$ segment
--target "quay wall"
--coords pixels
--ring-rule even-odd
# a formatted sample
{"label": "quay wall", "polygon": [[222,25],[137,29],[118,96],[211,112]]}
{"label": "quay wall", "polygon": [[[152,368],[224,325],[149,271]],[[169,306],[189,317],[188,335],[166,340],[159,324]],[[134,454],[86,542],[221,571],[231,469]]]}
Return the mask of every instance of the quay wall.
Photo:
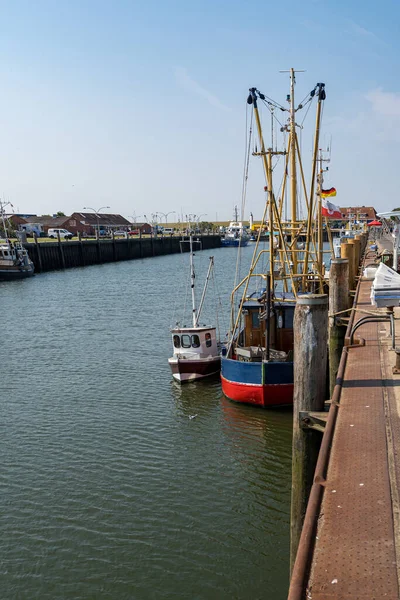
{"label": "quay wall", "polygon": [[[170,236],[158,236],[129,239],[120,239],[43,242],[38,241],[24,244],[35,267],[35,272],[42,272],[60,269],[93,265],[124,260],[129,260],[164,255],[181,252],[181,245],[184,252],[189,251],[189,243],[181,244],[182,238]],[[219,235],[194,236],[194,240],[201,240],[203,250],[220,247],[221,239]],[[184,241],[189,242],[187,236]]]}

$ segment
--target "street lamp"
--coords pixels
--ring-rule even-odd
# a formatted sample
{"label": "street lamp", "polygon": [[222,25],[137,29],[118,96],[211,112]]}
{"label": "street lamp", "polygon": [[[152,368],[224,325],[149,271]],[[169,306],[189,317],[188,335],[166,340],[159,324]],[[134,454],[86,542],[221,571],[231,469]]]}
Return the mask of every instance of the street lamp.
{"label": "street lamp", "polygon": [[167,219],[169,214],[176,214],[176,211],[169,211],[168,213],[164,213],[160,211],[159,210],[157,214],[163,215],[165,218],[165,222],[167,225]]}
{"label": "street lamp", "polygon": [[99,220],[99,212],[104,209],[108,209],[111,207],[107,206],[104,206],[97,209],[97,210],[93,208],[89,207],[83,207],[83,210],[91,210],[96,214],[97,220],[97,226],[98,238],[100,237]]}
{"label": "street lamp", "polygon": [[200,214],[197,218],[197,220],[198,226],[200,222],[200,218],[203,216],[207,216],[207,213],[204,213]]}
{"label": "street lamp", "polygon": [[[143,216],[141,215],[136,215],[136,213],[132,214],[134,215],[129,215],[127,216],[131,218],[132,220],[133,218],[133,224],[136,225],[137,221],[138,218]],[[146,215],[143,215],[144,218],[147,218]]]}

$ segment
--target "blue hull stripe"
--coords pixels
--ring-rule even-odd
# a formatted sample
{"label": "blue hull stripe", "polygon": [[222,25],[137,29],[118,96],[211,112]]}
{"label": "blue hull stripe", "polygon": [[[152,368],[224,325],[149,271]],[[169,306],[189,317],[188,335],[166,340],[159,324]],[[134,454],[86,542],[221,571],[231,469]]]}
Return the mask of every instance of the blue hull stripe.
{"label": "blue hull stripe", "polygon": [[221,362],[221,372],[224,378],[230,381],[238,383],[260,385],[262,384],[262,369],[264,369],[264,384],[274,385],[279,384],[289,384],[293,383],[293,362],[274,362],[270,363],[252,362],[243,362],[222,357]]}

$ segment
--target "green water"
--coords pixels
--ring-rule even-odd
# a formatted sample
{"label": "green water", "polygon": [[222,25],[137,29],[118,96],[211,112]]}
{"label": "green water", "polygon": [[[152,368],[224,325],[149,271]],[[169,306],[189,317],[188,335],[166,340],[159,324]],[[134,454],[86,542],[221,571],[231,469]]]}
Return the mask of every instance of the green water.
{"label": "green water", "polygon": [[[291,411],[270,411],[232,404],[222,396],[218,378],[181,387],[172,380],[166,358],[172,353],[169,327],[187,299],[186,276],[188,256],[168,256],[44,274],[26,281],[0,284],[0,303],[3,315],[0,344],[1,406],[1,432],[0,595],[3,600],[125,599],[152,600],[166,599],[279,600],[286,597],[288,576],[291,427]],[[218,287],[226,315],[235,269],[235,249],[214,249]],[[197,255],[199,278],[205,271],[209,256],[204,252]],[[247,265],[253,248],[245,248],[242,269]]]}

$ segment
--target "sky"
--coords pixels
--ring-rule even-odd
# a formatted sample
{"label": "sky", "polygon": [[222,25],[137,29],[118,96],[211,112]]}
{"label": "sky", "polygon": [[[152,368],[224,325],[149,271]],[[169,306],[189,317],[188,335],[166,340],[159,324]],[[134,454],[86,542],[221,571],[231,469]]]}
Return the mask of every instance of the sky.
{"label": "sky", "polygon": [[[292,68],[306,71],[296,75],[296,99],[300,102],[318,81],[327,84],[320,147],[331,146],[329,171],[325,176],[325,187],[336,187],[338,206],[364,205],[387,211],[399,204],[400,81],[398,75],[400,48],[400,5],[399,1],[312,0],[279,2],[226,0],[146,0],[81,0],[0,1],[0,198],[13,204],[15,212],[36,214],[71,213],[89,207],[119,214],[142,221],[157,213],[160,220],[176,221],[189,213],[209,222],[232,219],[235,204],[241,206],[246,140],[246,101],[249,87],[255,86],[282,105],[289,90],[289,75],[279,71]],[[262,165],[257,157],[250,157],[245,216],[261,217],[264,202]],[[312,104],[301,133],[304,170],[310,174],[315,108]],[[268,111],[262,114],[266,137],[270,131]]]}

